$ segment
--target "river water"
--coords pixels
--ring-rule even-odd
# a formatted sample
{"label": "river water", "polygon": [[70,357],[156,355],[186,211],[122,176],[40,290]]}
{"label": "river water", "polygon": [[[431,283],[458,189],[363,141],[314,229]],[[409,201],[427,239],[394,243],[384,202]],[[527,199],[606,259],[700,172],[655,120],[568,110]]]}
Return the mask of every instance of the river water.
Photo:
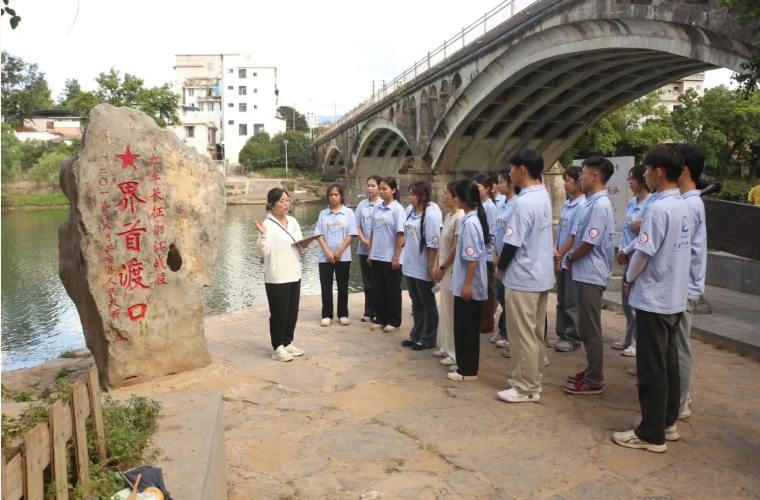
{"label": "river water", "polygon": [[[56,357],[63,351],[85,347],[81,324],[76,308],[63,287],[58,276],[58,229],[68,216],[68,212],[63,210],[5,212],[1,214],[1,298],[2,370],[33,366]],[[214,285],[203,290],[205,316],[236,311],[266,302],[262,268],[255,250],[258,234],[253,222],[265,218],[264,206],[229,206],[225,212],[222,238],[218,258],[214,268]],[[304,265],[302,291],[303,295],[319,295],[320,291],[317,259],[319,248],[315,241],[303,256]],[[300,223],[304,234],[312,234],[320,211],[326,207],[320,205],[294,205],[292,213]],[[353,242],[352,251],[354,256],[349,285],[349,293],[362,291],[360,267],[356,258],[357,243]],[[350,311],[353,317],[358,317],[362,311]]]}

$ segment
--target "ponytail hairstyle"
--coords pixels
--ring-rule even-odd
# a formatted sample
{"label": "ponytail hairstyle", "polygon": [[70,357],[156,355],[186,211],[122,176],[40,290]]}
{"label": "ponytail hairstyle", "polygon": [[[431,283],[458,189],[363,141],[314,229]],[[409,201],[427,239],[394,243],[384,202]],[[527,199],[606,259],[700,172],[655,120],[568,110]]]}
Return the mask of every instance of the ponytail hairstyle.
{"label": "ponytail hairstyle", "polygon": [[341,185],[337,183],[333,183],[328,186],[327,191],[326,197],[329,205],[329,197],[330,193],[333,189],[337,189],[339,194],[340,194],[341,204],[345,204],[344,195],[343,189]]}
{"label": "ponytail hairstyle", "polygon": [[576,182],[580,180],[581,174],[582,171],[580,167],[576,166],[570,166],[565,169],[563,173],[563,177],[569,178]]}
{"label": "ponytail hairstyle", "polygon": [[[410,192],[416,195],[423,205],[423,207],[420,224],[420,236],[419,251],[422,253],[426,245],[424,233],[425,231],[425,225],[426,211],[431,199],[431,187],[429,183],[425,181],[419,181],[411,184],[409,188]],[[414,212],[414,210],[412,210],[407,218],[408,219]]]}
{"label": "ponytail hairstyle", "polygon": [[484,242],[490,239],[489,225],[486,216],[480,197],[479,189],[475,183],[476,181],[464,180],[457,183],[455,187],[455,191],[458,198],[475,210],[477,210],[477,215],[483,231]]}
{"label": "ponytail hairstyle", "polygon": [[378,183],[378,187],[381,181],[387,184],[390,189],[395,190],[393,197],[394,200],[397,201],[399,200],[400,196],[395,178],[391,177],[382,177]]}
{"label": "ponytail hairstyle", "polygon": [[491,176],[487,174],[477,174],[472,180],[476,183],[481,185],[487,188],[490,197],[493,202],[495,197],[494,190],[494,182]]}

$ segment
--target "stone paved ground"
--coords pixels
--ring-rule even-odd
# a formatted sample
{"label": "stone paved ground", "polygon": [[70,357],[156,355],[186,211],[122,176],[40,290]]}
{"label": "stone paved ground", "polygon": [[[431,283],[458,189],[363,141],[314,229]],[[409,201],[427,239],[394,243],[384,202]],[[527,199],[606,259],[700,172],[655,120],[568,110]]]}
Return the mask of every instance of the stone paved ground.
{"label": "stone paved ground", "polygon": [[[319,297],[303,297],[296,344],[308,353],[288,364],[271,361],[265,309],[207,319],[207,333],[215,361],[210,367],[121,390],[116,394],[210,390],[224,390],[226,400],[226,451],[231,499],[356,499],[368,488],[385,494],[383,498],[418,499],[573,499],[584,500],[760,498],[760,364],[695,341],[694,416],[678,425],[682,438],[661,455],[618,447],[609,440],[613,431],[631,428],[638,406],[634,379],[626,372],[635,362],[607,349],[605,393],[601,396],[571,397],[560,392],[566,375],[584,368],[583,351],[567,354],[549,353],[551,364],[544,372],[544,392],[540,403],[511,405],[497,401],[494,393],[505,388],[508,363],[483,335],[480,380],[458,384],[445,378],[446,371],[429,352],[415,353],[398,346],[410,326],[409,305],[405,303],[404,327],[395,334],[370,333],[368,326],[355,321],[350,327],[319,328]],[[603,323],[607,344],[623,337],[624,317],[604,310]],[[355,312],[361,309],[362,297],[352,295],[350,307]]]}

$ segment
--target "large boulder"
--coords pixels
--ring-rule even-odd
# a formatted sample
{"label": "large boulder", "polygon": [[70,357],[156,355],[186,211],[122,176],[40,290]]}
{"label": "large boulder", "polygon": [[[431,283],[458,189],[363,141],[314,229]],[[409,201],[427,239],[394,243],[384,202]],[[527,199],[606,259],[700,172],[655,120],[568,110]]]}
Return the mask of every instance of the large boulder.
{"label": "large boulder", "polygon": [[204,333],[201,288],[212,284],[211,270],[217,256],[225,204],[224,180],[213,162],[184,145],[173,132],[159,128],[153,120],[139,111],[102,104],[91,110],[79,154],[63,162],[60,175],[61,188],[70,201],[69,219],[59,228],[59,275],[80,316],[87,346],[94,356],[103,382],[110,387],[117,387],[168,374],[199,368],[211,363]]}

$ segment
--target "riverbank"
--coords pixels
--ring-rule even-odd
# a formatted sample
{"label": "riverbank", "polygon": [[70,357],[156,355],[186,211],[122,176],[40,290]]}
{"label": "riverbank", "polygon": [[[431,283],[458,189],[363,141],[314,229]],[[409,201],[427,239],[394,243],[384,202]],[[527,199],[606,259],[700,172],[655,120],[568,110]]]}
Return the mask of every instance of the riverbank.
{"label": "riverbank", "polygon": [[0,196],[0,205],[3,211],[18,210],[61,210],[69,208],[69,199],[62,193],[53,193],[39,194],[24,192],[20,193],[5,193]]}
{"label": "riverbank", "polygon": [[[510,363],[482,334],[480,380],[456,384],[445,377],[447,371],[429,351],[413,352],[399,346],[411,327],[409,298],[404,294],[403,327],[394,334],[370,332],[367,324],[355,320],[364,302],[361,294],[350,295],[351,325],[320,328],[321,305],[320,296],[302,297],[295,344],[307,353],[287,364],[272,360],[265,304],[238,313],[207,317],[204,323],[213,364],[201,369],[174,375],[112,392],[113,396],[144,395],[213,390],[224,391],[225,445],[230,499],[356,499],[367,489],[383,493],[385,498],[451,499],[562,498],[570,499],[701,498],[748,498],[758,491],[757,469],[760,447],[760,389],[755,382],[760,375],[759,363],[693,340],[692,344],[695,366],[692,395],[694,413],[688,421],[679,421],[680,441],[668,443],[668,452],[662,455],[621,448],[611,442],[611,432],[630,428],[639,411],[635,379],[626,373],[636,360],[621,356],[608,345],[624,337],[624,316],[605,310],[602,314],[605,348],[605,392],[601,396],[575,397],[562,394],[566,375],[581,370],[585,364],[584,350],[561,354],[549,351],[550,365],[544,369],[543,390],[538,404],[509,405],[496,400],[495,393],[505,388]],[[23,370],[2,373],[3,383],[19,391],[29,386],[16,384]],[[552,293],[548,310],[553,312],[555,297]],[[550,313],[550,332],[554,329],[554,314]]]}

